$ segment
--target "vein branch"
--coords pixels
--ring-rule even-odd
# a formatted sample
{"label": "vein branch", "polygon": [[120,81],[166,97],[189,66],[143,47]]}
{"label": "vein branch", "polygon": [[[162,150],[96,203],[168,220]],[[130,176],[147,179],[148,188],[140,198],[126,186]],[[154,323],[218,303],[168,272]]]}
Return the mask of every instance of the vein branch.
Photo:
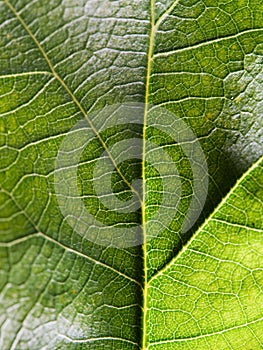
{"label": "vein branch", "polygon": [[66,83],[60,76],[56,71],[51,61],[40,43],[36,37],[32,32],[24,20],[21,16],[16,10],[9,0],[3,0],[9,8],[14,14],[33,41],[49,66],[51,72],[55,78],[67,92],[84,117],[87,121],[90,127],[98,139],[104,149],[107,153],[116,170],[119,174],[125,183],[130,189],[138,198],[141,204],[141,201],[140,195],[133,187],[125,177],[120,170],[117,164],[112,156],[109,151],[104,141],[88,116],[85,110],[77,98]]}

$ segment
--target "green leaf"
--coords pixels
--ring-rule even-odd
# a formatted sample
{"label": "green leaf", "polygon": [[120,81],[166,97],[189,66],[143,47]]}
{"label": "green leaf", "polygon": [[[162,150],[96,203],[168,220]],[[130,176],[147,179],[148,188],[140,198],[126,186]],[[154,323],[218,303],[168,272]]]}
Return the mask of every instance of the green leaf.
{"label": "green leaf", "polygon": [[261,158],[237,183],[206,222],[199,228],[188,243],[173,260],[148,281],[148,314],[147,319],[148,329],[146,342],[149,349],[247,349],[261,349],[263,342],[262,290],[263,276],[262,272],[263,252],[262,232],[263,228],[263,158]]}
{"label": "green leaf", "polygon": [[[259,0],[198,0],[134,1],[122,0],[50,1],[0,0],[0,260],[0,348],[5,350],[44,349],[261,349],[263,345],[262,270],[263,242],[261,238],[263,227],[262,113],[263,3]],[[108,163],[98,166],[101,157],[113,165],[112,175]],[[87,212],[96,221],[85,221]],[[111,185],[113,195],[107,192],[106,183]],[[121,158],[122,154],[133,155],[131,159]],[[205,186],[209,178],[208,194]],[[130,232],[139,236],[129,237]]]}

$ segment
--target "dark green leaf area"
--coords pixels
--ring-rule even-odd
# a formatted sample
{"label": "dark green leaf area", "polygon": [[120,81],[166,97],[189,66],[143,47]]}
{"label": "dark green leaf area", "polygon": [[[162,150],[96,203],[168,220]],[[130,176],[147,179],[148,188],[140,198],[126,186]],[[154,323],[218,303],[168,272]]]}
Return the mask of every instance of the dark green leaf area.
{"label": "dark green leaf area", "polygon": [[[114,146],[120,156],[123,151],[127,151],[123,142],[128,141],[135,146],[142,138],[142,126],[138,124],[129,124],[127,125],[119,125],[107,129],[102,132],[100,136],[108,150],[107,152],[98,138],[92,139],[86,146],[82,154],[78,168],[78,180],[79,194],[87,209],[91,215],[104,224],[110,226],[118,224],[121,226],[134,225],[140,224],[141,220],[141,208],[140,210],[141,191],[140,187],[134,191],[132,186],[134,181],[141,179],[142,170],[141,165],[141,160],[137,158],[129,158],[129,151],[127,154],[128,159],[120,162],[111,155],[110,148]],[[112,168],[110,172],[105,175],[105,169],[103,165],[103,159],[109,155],[112,160]],[[101,200],[96,190],[96,186],[105,191],[104,196],[107,200],[105,201]],[[122,210],[118,210],[114,205],[114,197],[123,203]],[[129,205],[125,206],[125,202],[133,200],[138,203],[134,207]],[[104,190],[105,182],[105,177],[109,182],[111,187]],[[97,178],[94,174],[98,171]],[[111,195],[112,201],[110,199]]]}

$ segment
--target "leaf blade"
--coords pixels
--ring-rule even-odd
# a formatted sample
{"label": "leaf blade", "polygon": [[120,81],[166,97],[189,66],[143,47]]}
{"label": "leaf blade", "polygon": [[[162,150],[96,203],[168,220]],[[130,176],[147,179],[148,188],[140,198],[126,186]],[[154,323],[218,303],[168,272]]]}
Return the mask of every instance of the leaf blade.
{"label": "leaf blade", "polygon": [[[211,178],[210,197],[205,214],[209,214],[239,176],[262,152],[260,130],[262,123],[260,116],[260,93],[262,70],[260,66],[262,35],[262,4],[256,1],[249,5],[250,16],[245,16],[248,7],[240,1],[237,12],[232,2],[212,4],[206,0],[207,11],[203,11],[204,2],[160,1],[152,9],[156,16],[152,65],[146,74],[147,46],[149,31],[149,3],[140,1],[129,3],[124,1],[111,2],[91,0],[75,4],[68,0],[47,2],[8,1],[32,32],[30,39],[6,5],[7,1],[0,2],[0,16],[3,33],[0,44],[1,63],[0,114],[1,175],[1,219],[0,223],[2,271],[0,281],[2,307],[0,321],[3,332],[0,343],[3,348],[29,347],[98,348],[137,348],[141,347],[142,263],[146,256],[146,245],[143,255],[140,248],[121,250],[96,246],[85,241],[68,225],[58,209],[53,178],[57,152],[62,140],[76,123],[84,117],[78,110],[83,109],[84,114],[116,102],[145,101],[145,88],[149,89],[147,103],[165,106],[185,121],[196,133],[208,159]],[[157,273],[175,254],[189,237],[178,237],[181,221],[165,235],[159,237],[158,245],[151,241],[147,248],[150,255],[144,262],[149,276]],[[57,81],[50,81],[49,66],[36,49],[32,34],[42,47],[70,91],[65,92]],[[166,140],[162,145],[165,149],[176,154],[175,160],[181,169],[190,165],[178,162],[182,152]],[[245,335],[257,348],[261,337]],[[159,137],[148,129],[143,137],[155,140]],[[186,171],[182,175],[188,176],[186,186],[190,190],[191,173]],[[228,12],[229,26],[221,16],[224,11]],[[182,207],[182,221],[188,208],[186,202]],[[147,333],[145,306],[143,335]],[[219,16],[219,21],[212,21],[214,10]],[[81,107],[72,101],[72,90]],[[218,220],[228,219],[226,210]],[[230,171],[229,179],[225,181],[225,170]],[[14,317],[9,315],[14,307],[17,311]],[[90,160],[91,154],[85,153],[86,161]],[[196,86],[196,79],[200,81],[201,88]],[[158,203],[158,195],[152,202]],[[82,169],[79,177],[86,174]],[[138,131],[132,129],[130,136]],[[185,18],[177,17],[181,12]],[[195,21],[200,25],[197,31]]]}

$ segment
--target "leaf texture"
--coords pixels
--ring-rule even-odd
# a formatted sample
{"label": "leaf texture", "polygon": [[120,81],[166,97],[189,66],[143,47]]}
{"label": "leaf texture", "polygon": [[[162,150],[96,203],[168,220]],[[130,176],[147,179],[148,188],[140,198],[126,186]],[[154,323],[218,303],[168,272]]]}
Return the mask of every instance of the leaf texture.
{"label": "leaf texture", "polygon": [[[6,350],[34,349],[235,349],[262,349],[262,234],[263,226],[262,157],[262,86],[263,4],[258,0],[243,1],[177,0],[147,1],[111,0],[56,0],[48,1],[0,0],[0,260],[0,348]],[[83,130],[95,136],[82,153],[79,163],[62,168],[63,177],[70,178],[71,168],[76,169],[78,197],[91,214],[108,227],[141,227],[145,244],[121,248],[87,239],[87,232],[80,235],[81,217],[78,212],[65,216],[60,208],[65,198],[57,193],[57,159],[66,138],[73,137],[72,149],[77,149],[80,141],[75,126],[84,120],[86,124]],[[94,169],[102,153],[112,149],[116,143],[137,138],[143,141],[141,152],[135,159],[118,163],[111,177],[113,191],[122,203],[130,203],[135,179],[143,179],[142,208],[127,213],[110,210],[97,197],[94,188]],[[163,221],[155,225],[153,218],[161,205],[165,194],[160,171],[147,161],[153,152],[150,143],[163,153],[158,165],[165,167],[166,154],[177,169],[181,192],[176,210],[170,205],[163,212]],[[205,193],[205,180],[200,182],[200,192],[196,193],[193,159],[187,153],[194,142],[199,144],[208,167],[209,181],[208,193],[202,215],[182,230],[191,210],[192,199]],[[105,121],[113,119],[119,104],[144,106],[139,122],[118,123],[103,131],[96,127],[98,112],[109,106],[116,106]],[[166,125],[168,116],[174,116],[175,124]],[[175,199],[170,191],[171,203]]]}

